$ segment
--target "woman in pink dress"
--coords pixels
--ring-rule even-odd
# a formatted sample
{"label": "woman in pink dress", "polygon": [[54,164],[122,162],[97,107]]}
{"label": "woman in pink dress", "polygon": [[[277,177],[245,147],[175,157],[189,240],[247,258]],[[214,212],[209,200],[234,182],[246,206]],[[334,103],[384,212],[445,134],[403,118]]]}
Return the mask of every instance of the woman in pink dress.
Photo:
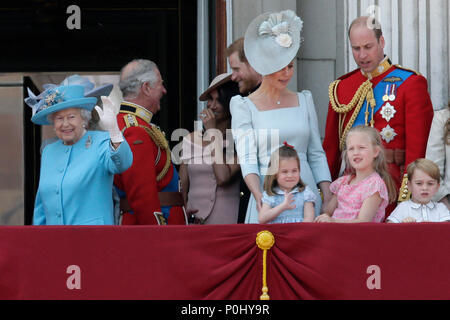
{"label": "woman in pink dress", "polygon": [[214,79],[207,90],[198,99],[202,101],[207,101],[207,108],[202,111],[200,115],[205,131],[194,131],[183,139],[183,146],[182,163],[180,167],[180,176],[183,194],[188,212],[194,213],[196,224],[233,224],[237,222],[239,208],[240,176],[240,168],[235,153],[227,154],[226,149],[232,150],[233,144],[231,132],[227,133],[231,126],[231,115],[229,109],[229,103],[232,96],[239,94],[238,85],[231,80],[231,74],[221,74]]}

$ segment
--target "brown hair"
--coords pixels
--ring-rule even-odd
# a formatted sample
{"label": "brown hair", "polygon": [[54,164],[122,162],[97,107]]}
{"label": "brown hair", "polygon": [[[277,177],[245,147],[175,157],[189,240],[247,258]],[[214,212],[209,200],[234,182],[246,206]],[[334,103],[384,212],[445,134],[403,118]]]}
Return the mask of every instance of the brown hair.
{"label": "brown hair", "polygon": [[225,53],[227,58],[232,54],[237,51],[238,52],[238,56],[241,62],[246,63],[248,63],[248,61],[245,55],[244,48],[244,38],[242,37],[233,42],[226,50]]}
{"label": "brown hair", "polygon": [[[374,17],[362,16],[353,20],[348,30],[348,36],[350,39],[350,33],[352,28],[357,26],[359,27],[364,26],[372,30],[374,30],[373,31],[378,42],[383,34],[382,32],[381,25],[377,19]],[[371,22],[369,22],[369,17],[371,20]],[[369,23],[371,23],[371,25],[369,28]]]}
{"label": "brown hair", "polygon": [[407,167],[408,180],[411,181],[413,175],[416,169],[422,170],[424,172],[439,183],[440,183],[440,171],[438,166],[432,161],[428,159],[423,158],[419,158],[409,164]]}
{"label": "brown hair", "polygon": [[374,170],[378,173],[385,183],[388,191],[389,204],[395,202],[397,197],[397,188],[393,179],[388,171],[384,148],[382,144],[381,136],[377,130],[369,126],[360,125],[354,127],[350,129],[347,135],[346,140],[345,148],[342,156],[346,163],[346,167],[349,168],[350,174],[355,174],[355,170],[350,164],[347,154],[347,144],[348,138],[351,133],[364,133],[371,139],[372,145],[379,148],[379,154],[374,160],[373,167],[374,165]]}
{"label": "brown hair", "polygon": [[[300,160],[296,151],[293,147],[288,146],[284,145],[272,153],[269,164],[268,168],[269,172],[275,172],[277,173],[265,175],[263,188],[269,196],[274,196],[275,194],[274,188],[278,186],[277,180],[279,165],[279,161],[283,159],[288,159],[293,158],[297,160],[298,166],[300,170]],[[298,184],[295,186],[298,187],[300,192],[305,189],[305,185],[300,177]]]}

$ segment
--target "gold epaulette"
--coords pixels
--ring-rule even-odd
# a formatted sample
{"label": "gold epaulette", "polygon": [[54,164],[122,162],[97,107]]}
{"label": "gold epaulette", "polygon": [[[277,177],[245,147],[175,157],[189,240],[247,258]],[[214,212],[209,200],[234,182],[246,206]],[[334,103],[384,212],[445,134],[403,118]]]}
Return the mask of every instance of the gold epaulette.
{"label": "gold epaulette", "polygon": [[421,75],[420,72],[417,71],[412,69],[406,68],[400,65],[397,64],[394,66],[400,69],[412,72],[417,75]]}
{"label": "gold epaulette", "polygon": [[[138,121],[136,117],[132,114],[128,114],[130,113],[126,114],[123,117],[126,127],[127,128],[135,126],[138,126]],[[124,129],[122,131],[126,130],[125,129],[125,126]]]}
{"label": "gold epaulette", "polygon": [[411,193],[408,188],[408,175],[406,174],[404,174],[402,181],[402,183],[399,191],[398,202],[406,201],[410,199]]}

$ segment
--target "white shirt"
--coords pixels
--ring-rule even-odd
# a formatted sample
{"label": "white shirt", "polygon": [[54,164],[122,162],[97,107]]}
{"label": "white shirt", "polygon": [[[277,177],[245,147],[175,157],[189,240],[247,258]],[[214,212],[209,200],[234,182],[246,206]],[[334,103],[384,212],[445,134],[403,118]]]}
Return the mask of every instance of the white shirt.
{"label": "white shirt", "polygon": [[401,202],[386,220],[397,223],[401,223],[405,218],[410,217],[414,218],[418,222],[441,222],[450,221],[450,212],[444,204],[432,201],[426,204],[422,204],[413,202],[412,200]]}

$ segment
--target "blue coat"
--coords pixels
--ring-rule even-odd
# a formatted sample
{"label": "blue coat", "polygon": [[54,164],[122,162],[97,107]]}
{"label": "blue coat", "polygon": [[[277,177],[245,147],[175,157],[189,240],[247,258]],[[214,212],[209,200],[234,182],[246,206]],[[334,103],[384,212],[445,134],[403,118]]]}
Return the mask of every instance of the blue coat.
{"label": "blue coat", "polygon": [[133,159],[132,153],[127,142],[123,141],[115,152],[110,143],[109,133],[102,131],[88,131],[75,145],[64,145],[61,140],[48,145],[44,148],[42,156],[39,187],[36,197],[33,221],[33,225],[114,225],[113,212],[112,191],[114,174],[122,173],[131,166]]}

